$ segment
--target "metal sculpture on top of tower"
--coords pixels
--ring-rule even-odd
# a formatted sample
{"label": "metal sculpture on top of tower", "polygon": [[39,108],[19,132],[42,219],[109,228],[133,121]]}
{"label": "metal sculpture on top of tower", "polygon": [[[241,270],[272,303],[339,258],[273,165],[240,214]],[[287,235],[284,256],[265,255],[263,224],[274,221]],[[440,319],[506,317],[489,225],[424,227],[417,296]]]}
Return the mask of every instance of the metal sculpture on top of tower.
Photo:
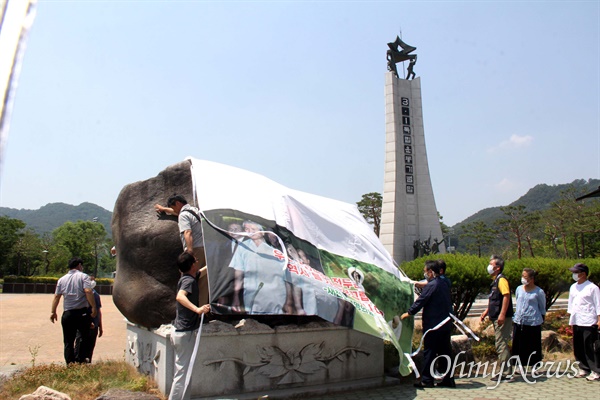
{"label": "metal sculpture on top of tower", "polygon": [[[396,65],[397,63],[409,60],[409,65],[407,69],[407,74],[406,79],[414,79],[416,75],[413,70],[417,60],[417,54],[408,54],[414,51],[416,47],[408,45],[397,36],[396,40],[387,44],[389,48],[387,52],[387,58],[388,62],[387,66],[388,70],[394,73],[399,78],[399,77]],[[399,48],[403,48],[400,52]]]}

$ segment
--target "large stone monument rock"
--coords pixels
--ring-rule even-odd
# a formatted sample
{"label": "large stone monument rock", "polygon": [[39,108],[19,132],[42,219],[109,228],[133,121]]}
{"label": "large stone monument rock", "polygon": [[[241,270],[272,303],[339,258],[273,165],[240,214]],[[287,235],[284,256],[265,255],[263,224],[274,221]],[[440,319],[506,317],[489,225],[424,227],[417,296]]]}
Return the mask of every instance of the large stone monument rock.
{"label": "large stone monument rock", "polygon": [[155,204],[165,204],[168,197],[176,193],[184,195],[188,200],[192,199],[192,182],[189,160],[170,166],[153,178],[130,184],[124,187],[119,195],[114,208],[112,223],[113,238],[117,251],[117,272],[113,289],[113,301],[122,314],[131,322],[150,328],[171,322],[175,316],[175,290],[180,275],[176,263],[177,256],[183,251],[179,236],[176,217],[158,217],[154,209]]}
{"label": "large stone monument rock", "polygon": [[[386,380],[383,374],[383,342],[380,337],[330,323],[313,316],[263,315],[244,317],[238,314],[228,322],[226,317],[203,322],[200,348],[191,369],[193,376],[189,389],[192,398],[256,398],[265,396],[271,398],[303,397],[308,393],[323,393],[379,386]],[[141,372],[152,377],[163,394],[169,393],[175,368],[175,351],[171,341],[173,327],[168,325],[175,317],[175,292],[179,275],[176,260],[182,250],[176,217],[159,217],[154,210],[154,204],[165,204],[167,198],[175,193],[184,195],[191,204],[194,198],[193,193],[191,162],[185,161],[167,168],[155,177],[125,186],[119,195],[113,212],[112,229],[117,252],[117,271],[113,291],[113,302],[128,320],[126,360]],[[256,321],[257,316],[262,321],[275,323],[267,325]]]}

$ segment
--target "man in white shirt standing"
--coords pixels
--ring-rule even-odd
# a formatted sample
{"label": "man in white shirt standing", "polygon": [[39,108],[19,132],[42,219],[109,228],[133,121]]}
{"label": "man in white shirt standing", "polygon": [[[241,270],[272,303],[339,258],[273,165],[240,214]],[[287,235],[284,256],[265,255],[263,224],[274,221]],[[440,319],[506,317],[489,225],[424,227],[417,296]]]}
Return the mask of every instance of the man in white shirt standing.
{"label": "man in white shirt standing", "polygon": [[[76,257],[69,260],[69,273],[65,275],[58,280],[52,304],[50,320],[53,324],[57,319],[57,308],[60,302],[60,298],[64,296],[64,311],[61,318],[61,323],[63,331],[64,353],[65,360],[68,365],[74,362],[86,362],[85,357],[89,348],[90,337],[89,332],[92,319],[96,317],[97,313],[97,308],[92,290],[91,283],[88,275],[83,272],[83,259]],[[75,342],[78,330],[81,333],[82,341],[79,353],[75,355]],[[91,306],[91,311],[87,308]]]}
{"label": "man in white shirt standing", "polygon": [[600,357],[594,349],[594,344],[599,338],[598,330],[600,325],[600,288],[596,285],[588,280],[589,268],[584,264],[578,263],[568,270],[572,272],[573,280],[577,281],[571,286],[569,296],[567,312],[570,314],[569,324],[573,327],[573,346],[575,359],[579,364],[579,372],[575,377],[580,378],[587,376],[587,380],[592,381],[596,381],[600,380]]}

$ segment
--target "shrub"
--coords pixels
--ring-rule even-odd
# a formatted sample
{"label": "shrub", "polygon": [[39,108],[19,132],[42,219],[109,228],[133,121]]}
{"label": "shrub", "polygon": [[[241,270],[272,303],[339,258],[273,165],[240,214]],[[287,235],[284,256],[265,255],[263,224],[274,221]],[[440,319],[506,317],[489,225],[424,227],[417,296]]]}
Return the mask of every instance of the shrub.
{"label": "shrub", "polygon": [[565,310],[556,310],[558,311],[551,312],[547,314],[544,321],[542,325],[542,330],[550,330],[557,331],[561,326],[568,325],[569,320],[569,316]]}
{"label": "shrub", "polygon": [[562,339],[569,341],[572,339],[573,333],[572,328],[569,324],[569,316],[565,310],[559,310],[547,314],[543,324],[542,325],[542,330],[551,330],[556,332],[560,335]]}
{"label": "shrub", "polygon": [[[489,292],[491,280],[486,270],[489,259],[465,254],[435,254],[404,263],[400,266],[412,280],[422,280],[424,262],[428,260],[443,259],[447,265],[446,275],[452,282],[452,289],[451,293],[454,311],[457,317],[462,320],[466,317],[478,295]],[[560,259],[538,258],[524,258],[519,260],[507,260],[504,269],[504,275],[508,278],[512,293],[520,284],[521,275],[524,268],[531,268],[539,272],[535,283],[546,293],[546,310],[551,307],[560,295],[568,291],[570,286],[573,282],[568,268],[579,262],[586,264],[590,270],[589,279],[596,284],[600,284],[600,259]]]}
{"label": "shrub", "polygon": [[[17,276],[12,275],[4,277],[4,283],[43,283],[56,284],[59,278],[55,277],[29,276]],[[97,278],[96,281],[98,285],[112,285],[115,279],[107,278]]]}
{"label": "shrub", "polygon": [[96,281],[98,285],[111,285],[114,283],[114,279],[110,278],[96,278]]}
{"label": "shrub", "polygon": [[477,297],[481,293],[487,291],[491,282],[490,278],[486,271],[486,267],[488,263],[489,259],[465,254],[437,254],[421,258],[402,264],[401,267],[404,271],[411,279],[416,280],[422,279],[424,262],[428,260],[443,259],[447,264],[446,275],[452,282],[452,287],[451,294],[454,312],[457,317],[462,320],[466,317]]}
{"label": "shrub", "polygon": [[4,280],[7,283],[49,283],[53,284],[57,283],[58,279],[59,278],[53,277],[27,276],[16,276],[13,275],[9,276],[5,276]]}
{"label": "shrub", "polygon": [[473,355],[477,361],[492,361],[497,359],[497,353],[495,345],[495,336],[487,336],[480,338],[480,341],[472,341],[472,351]]}
{"label": "shrub", "polygon": [[517,286],[521,285],[520,280],[524,268],[531,268],[539,273],[534,283],[541,288],[546,293],[546,309],[548,310],[561,294],[569,290],[569,287],[572,282],[571,277],[571,273],[567,270],[578,261],[572,260],[541,258],[524,258],[519,260],[509,260],[506,264],[504,273],[509,281],[513,293]]}

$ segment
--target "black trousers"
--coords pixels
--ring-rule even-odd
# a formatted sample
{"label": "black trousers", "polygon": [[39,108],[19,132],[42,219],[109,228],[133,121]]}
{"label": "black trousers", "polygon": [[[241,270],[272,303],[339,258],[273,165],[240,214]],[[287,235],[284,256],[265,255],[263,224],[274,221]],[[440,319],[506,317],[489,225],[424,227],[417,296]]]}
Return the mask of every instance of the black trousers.
{"label": "black trousers", "polygon": [[[74,362],[84,362],[89,346],[89,333],[91,321],[91,317],[87,307],[85,308],[64,311],[61,318],[61,323],[63,331],[64,357],[67,365]],[[78,331],[80,332],[82,339],[80,350],[78,354],[75,353],[75,341]]]}
{"label": "black trousers", "polygon": [[598,325],[590,326],[583,326],[573,325],[573,347],[575,359],[580,363],[580,368],[590,371],[590,370],[595,372],[600,373],[600,355],[595,353],[593,345],[596,340],[598,340]]}
{"label": "black trousers", "polygon": [[83,339],[80,331],[77,331],[75,343],[75,357],[90,363],[92,362],[92,357],[99,331],[99,327],[95,326],[94,328],[90,328],[89,333],[89,339],[87,351],[86,353],[83,353],[82,346]]}
{"label": "black trousers", "polygon": [[513,326],[513,332],[512,355],[518,357],[522,366],[533,366],[537,363],[542,360],[541,331],[541,325],[534,326],[522,325],[514,323]]}
{"label": "black trousers", "polygon": [[[443,376],[443,383],[450,383],[454,378],[451,376],[452,366],[450,361],[452,356],[451,339],[451,330],[438,330],[434,331],[429,331],[425,337],[424,342],[425,349],[423,352],[424,358],[423,360],[422,383],[434,383],[434,378],[431,371],[434,366],[434,360],[437,366],[436,370],[441,373],[449,372]],[[447,357],[438,357],[440,356],[449,356]]]}

